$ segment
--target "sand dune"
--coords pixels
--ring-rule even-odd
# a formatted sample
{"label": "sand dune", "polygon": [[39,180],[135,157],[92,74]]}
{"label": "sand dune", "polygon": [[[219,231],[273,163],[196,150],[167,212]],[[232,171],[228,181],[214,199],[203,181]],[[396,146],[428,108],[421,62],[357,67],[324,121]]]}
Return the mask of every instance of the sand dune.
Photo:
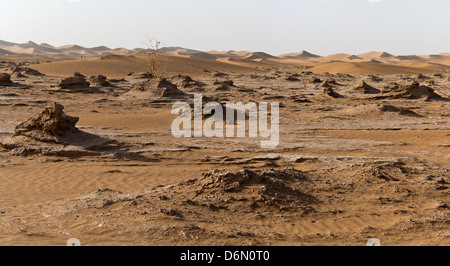
{"label": "sand dune", "polygon": [[65,46],[57,47],[57,50],[61,51],[63,54],[68,55],[78,56],[81,55],[85,56],[89,55],[93,56],[99,54],[95,51],[93,51],[87,48],[77,45],[67,45]]}
{"label": "sand dune", "polygon": [[425,59],[436,61],[443,61],[450,60],[450,55],[446,56],[447,55],[428,55],[430,56],[425,56]]}
{"label": "sand dune", "polygon": [[393,65],[389,64],[384,64],[369,62],[352,63],[350,62],[335,62],[333,63],[328,63],[317,66],[312,68],[311,71],[319,73],[331,73],[354,74],[370,74],[375,75],[379,74],[383,75],[396,74],[409,74],[432,73],[433,70],[426,68],[420,68],[404,66]]}
{"label": "sand dune", "polygon": [[203,52],[199,52],[197,53],[193,53],[189,56],[200,58],[206,59],[210,59],[214,60],[218,58],[214,55],[207,53]]}
{"label": "sand dune", "polygon": [[[88,76],[99,75],[105,75],[112,78],[122,78],[126,76],[131,72],[144,72],[148,71],[148,61],[145,55],[136,54],[134,55],[111,55],[103,57],[99,59],[90,59],[86,61],[77,60],[56,62],[38,65],[34,66],[35,69],[47,75],[53,76],[64,77],[72,75],[76,71]],[[239,64],[229,64],[212,60],[192,57],[188,57],[168,55],[164,55],[161,63],[167,74],[174,75],[182,74],[196,76],[205,74],[204,70],[215,71],[219,70],[224,71],[230,71],[249,73],[257,72],[259,71],[252,67],[243,66]]]}
{"label": "sand dune", "polygon": [[349,57],[346,59],[353,60],[360,60],[364,59],[355,55],[353,55]]}
{"label": "sand dune", "polygon": [[9,47],[8,50],[14,52],[14,53],[29,54],[47,54],[56,55],[61,52],[53,48],[48,47],[44,47],[30,41],[24,44],[20,44]]}
{"label": "sand dune", "polygon": [[282,62],[284,61],[276,58],[272,59],[245,59],[233,57],[231,58],[220,58],[216,61],[221,62],[237,66],[242,66],[250,68],[256,70],[258,69],[271,68],[285,67],[287,66],[286,62]]}
{"label": "sand dune", "polygon": [[433,69],[440,70],[445,69],[450,67],[448,65],[436,63],[419,61],[420,62],[413,62],[405,65],[408,66],[419,68]]}
{"label": "sand dune", "polygon": [[50,48],[55,48],[55,47],[47,43],[41,43],[40,46]]}
{"label": "sand dune", "polygon": [[284,54],[278,57],[283,58],[291,58],[300,59],[307,59],[320,58],[320,56],[318,55],[313,54],[307,51],[304,50],[298,53],[294,53]]}
{"label": "sand dune", "polygon": [[362,59],[364,60],[360,60],[360,62],[371,63],[382,64],[383,62],[373,59]]}
{"label": "sand dune", "polygon": [[243,57],[243,59],[248,59],[252,60],[257,59],[268,59],[275,58],[275,57],[269,54],[262,52],[253,52],[255,53],[251,53]]}
{"label": "sand dune", "polygon": [[231,53],[239,57],[244,57],[252,53],[249,51],[230,51]]}
{"label": "sand dune", "polygon": [[[375,51],[357,55],[342,53],[322,57],[303,50],[298,53],[291,53],[275,56],[262,52],[240,51],[210,51],[206,52],[180,47],[163,47],[160,52],[169,56],[178,56],[178,60],[183,60],[206,66],[205,69],[225,66],[233,68],[237,67],[250,68],[274,68],[311,67],[320,72],[338,72],[358,74],[363,73],[370,74],[385,73],[398,74],[407,73],[432,72],[436,69],[448,69],[450,65],[450,53],[443,53],[432,55],[405,55],[395,56],[384,51],[379,52]],[[13,54],[20,57],[37,55],[50,57],[54,60],[66,60],[73,59],[77,61],[61,63],[61,70],[49,66],[38,66],[47,69],[54,68],[50,73],[56,73],[60,76],[71,74],[63,69],[84,69],[87,73],[104,74],[93,70],[96,58],[112,55],[125,55],[140,54],[144,56],[150,50],[142,48],[129,49],[123,48],[111,48],[104,46],[89,48],[74,44],[55,47],[49,44],[37,44],[31,41],[21,44],[4,41],[0,41],[0,55],[6,57]],[[133,64],[126,58],[119,59],[115,58],[117,66],[113,67],[105,65],[105,71],[114,76],[123,75],[127,72],[143,71],[145,63],[139,60]],[[95,60],[86,62],[82,67],[78,61],[82,55]],[[187,71],[196,73],[196,75],[201,74],[197,71]],[[180,69],[179,67],[171,66],[175,69]],[[196,61],[202,59],[207,61]]]}
{"label": "sand dune", "polygon": [[[165,47],[160,50],[162,54],[175,55],[188,56],[206,59],[212,59],[214,60],[218,58],[213,54],[208,53],[196,50],[181,48],[183,47]],[[147,51],[144,52],[148,52],[148,49]]]}
{"label": "sand dune", "polygon": [[[356,57],[352,57],[352,55],[344,53],[338,53],[340,54],[335,54],[324,57],[321,58],[316,61],[318,61],[324,63],[326,63],[338,61],[348,61],[352,60],[349,58],[354,58]],[[358,57],[356,58],[363,59],[359,57]]]}
{"label": "sand dune", "polygon": [[58,50],[67,51],[85,50],[87,49],[87,48],[77,45],[73,44],[71,45],[66,45],[58,47],[57,48]]}
{"label": "sand dune", "polygon": [[369,52],[367,53],[366,53],[358,55],[359,57],[364,58],[372,58],[377,59],[388,58],[393,57],[393,55],[386,52]]}
{"label": "sand dune", "polygon": [[32,55],[40,55],[56,57],[68,56],[76,58],[80,56],[91,56],[89,57],[99,56],[100,54],[108,52],[114,54],[123,54],[134,53],[137,51],[121,48],[111,49],[105,46],[100,46],[91,48],[87,48],[79,45],[74,44],[55,47],[47,43],[39,44],[29,41],[27,43],[19,44],[4,41],[0,41],[0,49],[6,50],[15,53],[19,54]]}
{"label": "sand dune", "polygon": [[6,50],[5,50],[0,48],[0,55],[13,55],[16,54],[10,51]]}
{"label": "sand dune", "polygon": [[[265,53],[249,53],[242,51],[240,52],[232,52],[235,56],[231,57],[220,57],[231,52],[197,53],[185,55],[165,55],[163,64],[167,64],[167,73],[191,75],[196,76],[205,74],[202,70],[219,71],[242,71],[246,73],[262,71],[271,68],[289,68],[305,66],[313,67],[311,71],[318,73],[369,74],[421,74],[439,72],[450,67],[447,61],[442,60],[437,63],[431,60],[395,60],[394,56],[387,61],[383,58],[364,58],[347,54],[338,54],[320,58],[314,57],[307,60],[293,57],[283,58],[275,57]],[[85,61],[73,60],[37,65],[36,69],[48,75],[64,77],[72,74],[77,71],[87,75],[104,75],[111,77],[121,78],[132,72],[143,72],[147,71],[148,62],[145,54],[123,55],[118,55],[108,52],[103,52],[101,57]],[[178,49],[173,49],[172,53],[185,53]],[[79,49],[79,47],[66,47],[65,49]],[[378,52],[378,57],[383,56]],[[247,55],[242,57],[236,55]]]}
{"label": "sand dune", "polygon": [[8,47],[16,45],[15,43],[5,41],[1,40],[0,41],[0,47]]}
{"label": "sand dune", "polygon": [[[205,73],[201,70],[220,71],[227,71],[260,72],[264,69],[281,68],[288,69],[306,67],[312,67],[312,71],[319,73],[376,74],[408,74],[431,73],[450,68],[450,54],[446,53],[435,55],[426,55],[422,56],[412,55],[395,56],[385,52],[371,52],[358,55],[343,53],[330,55],[323,57],[304,51],[279,56],[275,56],[262,52],[236,51],[212,51],[206,52],[178,47],[167,47],[160,50],[165,54],[164,59],[167,64],[167,73],[172,74],[201,75]],[[10,42],[0,41],[0,55],[7,57],[12,54],[22,57],[38,54],[47,54],[50,59],[45,61],[56,60],[61,61],[35,66],[38,70],[46,74],[64,77],[73,74],[76,70],[87,75],[103,75],[120,78],[125,76],[132,72],[147,72],[146,54],[148,49],[138,48],[131,50],[124,48],[117,48],[113,49],[103,46],[88,48],[76,44],[54,47],[49,44],[37,44],[31,41],[23,44],[17,44]],[[88,61],[80,60],[80,55],[89,57]],[[125,55],[134,55],[115,57],[112,55]],[[189,69],[185,66],[194,66]]]}
{"label": "sand dune", "polygon": [[40,45],[35,43],[31,41],[29,41],[29,42],[21,44],[17,44],[5,42],[0,42],[0,48],[7,50],[14,53],[21,54],[30,54],[49,55],[51,56],[58,55],[60,52],[50,45],[46,44]]}
{"label": "sand dune", "polygon": [[230,58],[233,57],[237,57],[239,56],[235,54],[231,51],[209,51],[206,53],[216,56],[216,58],[222,58],[226,57]]}
{"label": "sand dune", "polygon": [[160,49],[161,52],[166,54],[181,55],[189,55],[195,53],[202,52],[197,50],[188,49],[181,47],[165,47]]}
{"label": "sand dune", "polygon": [[90,48],[91,51],[99,52],[103,52],[111,50],[112,49],[105,46],[100,46],[96,47]]}
{"label": "sand dune", "polygon": [[426,60],[425,58],[415,55],[405,55],[401,56],[396,56],[395,58],[399,59],[400,60],[418,61],[422,61]]}

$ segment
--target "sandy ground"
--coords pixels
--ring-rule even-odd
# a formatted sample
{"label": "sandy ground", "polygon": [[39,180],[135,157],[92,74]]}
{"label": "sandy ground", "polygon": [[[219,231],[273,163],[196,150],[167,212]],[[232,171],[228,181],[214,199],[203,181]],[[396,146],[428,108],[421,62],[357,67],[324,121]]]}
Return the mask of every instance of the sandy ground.
{"label": "sandy ground", "polygon": [[[0,85],[0,137],[3,142],[14,134],[15,127],[53,102],[62,104],[67,115],[81,118],[76,126],[81,130],[112,142],[106,146],[88,147],[79,142],[72,145],[33,144],[36,149],[29,153],[3,146],[0,151],[0,245],[65,245],[69,238],[77,238],[85,245],[363,245],[371,238],[379,238],[384,245],[450,245],[449,183],[450,179],[450,81],[444,72],[433,69],[434,62],[392,62],[376,63],[362,61],[381,55],[369,54],[357,63],[343,61],[330,63],[323,59],[268,58],[260,60],[261,54],[252,54],[245,59],[229,58],[215,60],[182,56],[167,56],[167,76],[182,74],[191,76],[197,83],[187,86],[176,82],[181,78],[169,77],[184,93],[198,93],[220,102],[234,101],[280,102],[280,145],[273,149],[260,149],[260,139],[174,138],[169,130],[175,117],[170,110],[175,99],[162,99],[154,96],[142,97],[130,93],[133,84],[145,80],[129,73],[146,71],[144,55],[110,56],[98,59],[63,61],[29,66],[47,75],[12,78],[14,85]],[[109,86],[77,91],[60,90],[57,86],[61,78],[72,75],[76,71],[88,76],[102,74],[114,79]],[[388,91],[396,84],[409,84],[414,81],[433,89],[436,95],[419,97]],[[368,94],[356,89],[362,79],[381,93]],[[337,96],[324,94],[327,79]],[[220,87],[213,83],[232,80],[235,86]],[[2,70],[11,73],[8,65]]]}

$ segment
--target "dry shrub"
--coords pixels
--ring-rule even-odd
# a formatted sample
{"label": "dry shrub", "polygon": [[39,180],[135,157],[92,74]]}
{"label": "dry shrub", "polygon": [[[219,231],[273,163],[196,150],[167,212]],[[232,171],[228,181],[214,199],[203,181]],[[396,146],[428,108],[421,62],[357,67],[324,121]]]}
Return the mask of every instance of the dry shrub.
{"label": "dry shrub", "polygon": [[149,71],[153,76],[154,77],[160,78],[164,78],[166,69],[167,67],[167,61],[163,63],[163,58],[161,50],[162,45],[163,45],[159,40],[155,38],[151,38],[147,37],[148,40],[146,44],[149,50],[147,54],[147,56]]}

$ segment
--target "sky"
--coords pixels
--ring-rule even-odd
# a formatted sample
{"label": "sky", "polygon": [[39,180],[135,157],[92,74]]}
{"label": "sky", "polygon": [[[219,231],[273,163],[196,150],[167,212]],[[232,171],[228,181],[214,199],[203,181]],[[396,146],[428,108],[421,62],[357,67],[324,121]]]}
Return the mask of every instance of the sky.
{"label": "sky", "polygon": [[89,47],[105,45],[111,48],[123,47],[131,49],[140,47],[145,48],[147,37],[158,38],[166,47],[177,46],[205,51],[216,50],[220,51],[233,50],[261,51],[276,55],[304,50],[321,55],[340,53],[358,54],[371,51],[385,51],[397,55],[420,54],[436,54],[450,51],[450,0],[158,0],[16,0],[2,2],[0,13],[0,40],[22,43],[31,40],[37,43],[48,43],[55,46],[77,44]]}

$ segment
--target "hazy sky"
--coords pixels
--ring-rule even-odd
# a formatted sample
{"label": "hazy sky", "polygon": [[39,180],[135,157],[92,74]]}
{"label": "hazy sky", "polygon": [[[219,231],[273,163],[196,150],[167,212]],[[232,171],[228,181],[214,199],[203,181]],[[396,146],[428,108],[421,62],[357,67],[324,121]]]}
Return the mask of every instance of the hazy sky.
{"label": "hazy sky", "polygon": [[277,55],[284,53],[305,50],[321,55],[325,55],[343,52],[355,54],[371,51],[385,51],[395,54],[428,54],[444,52],[450,52],[450,0],[157,0],[16,0],[2,2],[0,13],[0,39],[15,42],[24,42],[32,40],[38,43],[46,42],[56,46],[74,43],[89,47],[106,45],[112,48],[121,47],[129,48],[144,47],[146,36],[155,37],[169,46],[179,46],[207,51],[212,50],[239,50],[262,51]]}

